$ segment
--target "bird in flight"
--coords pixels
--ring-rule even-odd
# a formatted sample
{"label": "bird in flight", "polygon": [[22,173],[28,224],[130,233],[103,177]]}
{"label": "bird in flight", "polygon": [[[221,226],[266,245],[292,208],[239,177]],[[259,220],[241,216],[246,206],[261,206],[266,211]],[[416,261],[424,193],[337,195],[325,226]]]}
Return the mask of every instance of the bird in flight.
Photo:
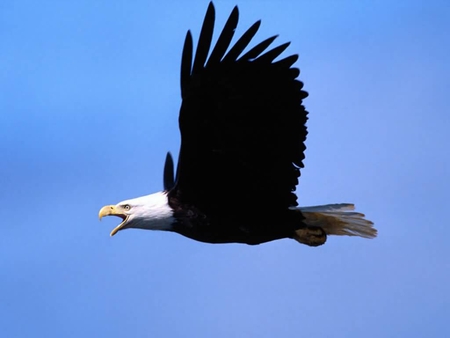
{"label": "bird in flight", "polygon": [[290,238],[310,246],[318,246],[325,243],[328,235],[343,235],[373,238],[378,234],[372,223],[365,219],[363,214],[354,212],[354,204],[332,204],[309,207],[298,207],[295,191],[303,164],[307,131],[306,124],[308,113],[302,103],[308,94],[303,89],[303,83],[297,79],[301,71],[293,66],[299,55],[292,55],[276,60],[290,44],[285,43],[268,50],[276,36],[265,39],[244,53],[262,23],[258,20],[232,45],[231,41],[238,23],[239,10],[235,6],[210,53],[215,19],[215,11],[212,1],[208,6],[195,53],[191,32],[187,32],[182,54],[181,69],[181,89],[182,103],[179,115],[179,126],[181,134],[181,145],[176,172],[170,152],[166,156],[163,179],[164,187],[163,191],[105,206],[99,211],[99,218],[106,216],[118,216],[123,220],[111,233],[111,237],[121,230],[133,228],[176,232],[191,239],[208,243],[242,243],[254,245],[279,239]]}

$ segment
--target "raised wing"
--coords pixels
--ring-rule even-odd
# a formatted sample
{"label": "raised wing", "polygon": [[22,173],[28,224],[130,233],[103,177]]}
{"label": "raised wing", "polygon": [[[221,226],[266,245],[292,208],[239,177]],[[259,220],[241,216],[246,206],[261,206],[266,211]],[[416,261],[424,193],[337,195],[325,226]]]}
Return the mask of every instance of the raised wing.
{"label": "raised wing", "polygon": [[229,212],[231,207],[237,213],[257,207],[260,213],[269,207],[271,211],[282,210],[297,205],[295,191],[304,157],[307,113],[301,102],[308,95],[302,89],[303,84],[296,79],[300,72],[297,68],[290,68],[299,57],[293,54],[279,61],[274,61],[290,44],[285,43],[262,54],[277,37],[270,37],[240,56],[247,47],[259,28],[260,20],[251,26],[230,49],[230,44],[238,22],[238,7],[234,8],[209,57],[215,18],[214,6],[210,2],[204,21],[194,59],[191,32],[187,33],[182,56],[181,81],[182,104],[179,119],[181,134],[181,143],[176,182],[169,196],[179,202],[194,205],[204,212]]}

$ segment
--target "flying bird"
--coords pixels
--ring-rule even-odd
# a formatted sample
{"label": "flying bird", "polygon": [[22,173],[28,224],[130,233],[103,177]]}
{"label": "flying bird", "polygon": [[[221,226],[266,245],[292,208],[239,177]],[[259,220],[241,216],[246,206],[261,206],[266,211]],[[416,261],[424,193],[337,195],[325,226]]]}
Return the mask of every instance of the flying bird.
{"label": "flying bird", "polygon": [[301,71],[293,66],[299,55],[292,55],[276,60],[290,44],[285,43],[268,50],[277,36],[273,36],[257,44],[244,53],[260,27],[261,22],[257,21],[232,45],[231,41],[238,23],[239,10],[235,6],[210,53],[215,19],[215,10],[211,1],[207,10],[194,56],[192,35],[188,30],[184,44],[181,63],[181,91],[182,103],[179,115],[179,126],[181,134],[181,144],[176,173],[170,152],[166,157],[163,176],[164,190],[153,194],[128,200],[101,208],[99,218],[106,216],[119,216],[123,221],[111,232],[111,236],[124,229],[134,228],[175,232],[195,240],[208,243],[244,243],[253,245],[284,238],[290,238],[310,246],[318,246],[325,243],[328,235],[344,235],[374,238],[378,234],[372,223],[365,219],[363,214],[354,212],[354,204],[332,204],[310,207],[298,207],[295,191],[303,164],[307,131],[306,124],[308,114],[301,102],[309,95],[303,89],[303,83],[297,79]]}

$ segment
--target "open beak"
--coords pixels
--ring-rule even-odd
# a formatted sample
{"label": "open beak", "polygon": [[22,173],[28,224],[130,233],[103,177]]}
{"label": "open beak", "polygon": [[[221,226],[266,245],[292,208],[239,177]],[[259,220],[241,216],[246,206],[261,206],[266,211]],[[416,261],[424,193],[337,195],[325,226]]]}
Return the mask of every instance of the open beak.
{"label": "open beak", "polygon": [[110,236],[114,236],[118,231],[124,228],[129,216],[115,206],[113,205],[107,205],[102,208],[99,212],[99,220],[106,216],[116,216],[121,218],[122,222],[116,227],[111,231]]}

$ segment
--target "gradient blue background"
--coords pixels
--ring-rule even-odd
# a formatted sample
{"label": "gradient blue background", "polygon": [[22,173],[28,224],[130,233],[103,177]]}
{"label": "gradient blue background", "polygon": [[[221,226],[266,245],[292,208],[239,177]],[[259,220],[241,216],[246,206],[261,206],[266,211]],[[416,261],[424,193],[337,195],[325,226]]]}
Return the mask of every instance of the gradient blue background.
{"label": "gradient blue background", "polygon": [[301,206],[351,201],[375,223],[380,235],[376,240],[332,236],[323,247],[309,248],[287,239],[258,246],[202,244],[171,233],[127,230],[110,239],[109,232],[119,221],[110,217],[99,224],[97,214],[101,206],[161,190],[164,155],[169,150],[178,155],[179,66],[183,41],[188,28],[197,39],[208,1],[2,1],[0,5],[0,214],[0,331],[2,337],[432,337],[448,337],[450,313],[450,199],[449,102],[450,8],[447,1],[216,1],[217,25],[221,28],[235,3],[239,4],[241,19],[237,35],[258,19],[264,20],[256,41],[280,33],[277,43],[292,41],[287,53],[300,53],[301,77],[310,96],[305,102],[310,114],[306,160],[298,191]]}

